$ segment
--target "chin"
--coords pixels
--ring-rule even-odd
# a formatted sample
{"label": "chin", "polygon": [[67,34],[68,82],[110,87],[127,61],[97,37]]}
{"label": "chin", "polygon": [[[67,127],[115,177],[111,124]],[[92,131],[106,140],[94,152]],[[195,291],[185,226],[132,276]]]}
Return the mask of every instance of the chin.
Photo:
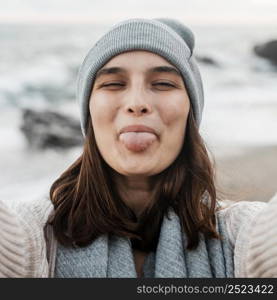
{"label": "chin", "polygon": [[140,166],[129,168],[126,167],[126,168],[121,169],[119,173],[125,176],[150,176],[155,175],[161,172],[164,169],[150,168],[148,164],[148,166],[144,168],[144,167],[140,165]]}
{"label": "chin", "polygon": [[152,174],[152,172],[148,170],[144,170],[142,169],[140,170],[126,169],[122,172],[124,174],[122,175],[129,176],[151,176]]}

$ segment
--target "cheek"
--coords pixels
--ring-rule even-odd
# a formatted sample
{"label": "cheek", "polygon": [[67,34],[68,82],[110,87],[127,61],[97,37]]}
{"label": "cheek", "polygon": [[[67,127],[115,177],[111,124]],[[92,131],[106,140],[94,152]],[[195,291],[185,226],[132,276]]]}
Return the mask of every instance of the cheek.
{"label": "cheek", "polygon": [[159,107],[160,115],[162,118],[164,125],[168,127],[168,128],[172,127],[176,127],[174,126],[179,123],[183,125],[184,128],[186,122],[190,106],[189,102],[186,96],[184,96],[176,95],[171,97],[162,102],[160,106]]}
{"label": "cheek", "polygon": [[175,158],[178,154],[183,144],[184,140],[185,133],[188,114],[190,108],[190,104],[188,99],[185,94],[185,96],[180,96],[172,97],[163,103],[165,104],[159,107],[160,113],[164,127],[163,143],[162,144],[163,153],[167,153],[168,157]]}
{"label": "cheek", "polygon": [[95,131],[103,129],[107,127],[111,128],[111,124],[113,121],[115,117],[116,112],[116,108],[114,104],[113,106],[110,100],[109,102],[106,97],[102,96],[98,96],[96,97],[92,97],[90,100],[90,105],[89,107],[92,120],[92,123]]}
{"label": "cheek", "polygon": [[90,103],[89,107],[95,138],[98,149],[105,160],[108,161],[112,155],[110,150],[113,142],[115,129],[114,126],[114,120],[116,112],[116,108],[111,104],[111,101],[107,102],[107,97],[99,96],[98,95],[90,98]]}

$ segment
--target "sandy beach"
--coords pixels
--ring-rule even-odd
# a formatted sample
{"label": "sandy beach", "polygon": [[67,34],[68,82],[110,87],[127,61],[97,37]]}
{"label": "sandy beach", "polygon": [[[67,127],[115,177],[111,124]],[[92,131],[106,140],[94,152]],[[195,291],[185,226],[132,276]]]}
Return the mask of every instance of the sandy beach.
{"label": "sandy beach", "polygon": [[217,186],[226,193],[227,199],[238,201],[262,201],[267,202],[277,191],[277,145],[275,146],[269,146],[245,148],[233,155],[223,156],[218,153],[213,152],[216,162],[216,172]]}

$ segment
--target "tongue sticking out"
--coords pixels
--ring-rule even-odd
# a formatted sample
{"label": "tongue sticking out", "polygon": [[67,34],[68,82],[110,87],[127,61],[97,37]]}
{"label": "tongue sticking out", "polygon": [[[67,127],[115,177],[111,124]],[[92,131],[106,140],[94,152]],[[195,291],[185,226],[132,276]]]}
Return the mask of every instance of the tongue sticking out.
{"label": "tongue sticking out", "polygon": [[146,132],[127,132],[120,134],[119,140],[125,145],[128,150],[138,152],[143,151],[148,147],[155,141],[156,137],[156,135],[152,133]]}

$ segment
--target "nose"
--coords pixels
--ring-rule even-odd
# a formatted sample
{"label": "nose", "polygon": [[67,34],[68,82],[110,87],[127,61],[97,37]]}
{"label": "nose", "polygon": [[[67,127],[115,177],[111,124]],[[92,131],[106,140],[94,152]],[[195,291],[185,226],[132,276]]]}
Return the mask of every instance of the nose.
{"label": "nose", "polygon": [[147,99],[147,95],[141,91],[137,91],[139,90],[137,89],[125,96],[128,96],[127,103],[125,106],[125,112],[132,115],[137,116],[148,114],[152,112],[152,106]]}
{"label": "nose", "polygon": [[127,110],[127,112],[135,115],[138,116],[140,115],[149,113],[150,109],[149,109],[148,105],[144,104],[139,105],[135,104],[130,104],[132,105],[128,105]]}

